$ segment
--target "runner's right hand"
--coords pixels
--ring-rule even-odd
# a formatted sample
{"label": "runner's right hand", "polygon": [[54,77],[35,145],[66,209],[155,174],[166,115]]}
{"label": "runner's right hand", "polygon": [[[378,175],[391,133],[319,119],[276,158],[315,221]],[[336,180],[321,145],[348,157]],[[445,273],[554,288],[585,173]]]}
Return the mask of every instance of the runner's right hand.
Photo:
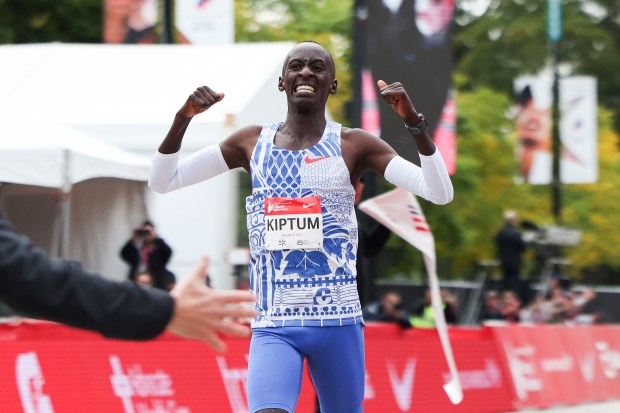
{"label": "runner's right hand", "polygon": [[224,98],[224,93],[220,93],[216,92],[207,86],[201,86],[196,89],[189,97],[179,112],[187,117],[192,117],[209,109],[210,107]]}

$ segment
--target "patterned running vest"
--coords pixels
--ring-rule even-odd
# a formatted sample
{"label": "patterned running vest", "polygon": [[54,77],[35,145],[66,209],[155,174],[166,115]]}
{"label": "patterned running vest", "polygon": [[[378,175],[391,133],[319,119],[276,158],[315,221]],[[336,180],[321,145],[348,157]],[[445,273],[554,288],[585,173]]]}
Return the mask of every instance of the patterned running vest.
{"label": "patterned running vest", "polygon": [[[307,149],[299,150],[286,150],[274,144],[274,136],[282,123],[272,123],[264,126],[253,151],[250,163],[252,186],[252,195],[246,198],[247,224],[251,254],[251,260],[249,265],[250,289],[256,294],[258,315],[252,322],[252,327],[301,326],[331,326],[348,325],[362,322],[362,313],[356,286],[356,263],[358,231],[354,205],[355,191],[350,182],[350,174],[342,156],[340,138],[341,124],[328,121],[323,135],[317,144]],[[309,196],[320,196],[323,225],[323,244],[317,249],[267,250],[265,243],[265,199],[273,197],[300,198]]]}

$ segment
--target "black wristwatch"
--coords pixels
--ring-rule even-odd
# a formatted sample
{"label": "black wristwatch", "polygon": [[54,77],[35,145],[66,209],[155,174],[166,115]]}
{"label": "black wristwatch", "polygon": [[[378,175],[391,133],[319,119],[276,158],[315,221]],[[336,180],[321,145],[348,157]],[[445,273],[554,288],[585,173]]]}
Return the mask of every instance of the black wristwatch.
{"label": "black wristwatch", "polygon": [[419,113],[418,116],[420,118],[420,122],[417,124],[413,126],[411,126],[405,123],[405,126],[412,135],[418,135],[428,128],[428,123],[422,113]]}

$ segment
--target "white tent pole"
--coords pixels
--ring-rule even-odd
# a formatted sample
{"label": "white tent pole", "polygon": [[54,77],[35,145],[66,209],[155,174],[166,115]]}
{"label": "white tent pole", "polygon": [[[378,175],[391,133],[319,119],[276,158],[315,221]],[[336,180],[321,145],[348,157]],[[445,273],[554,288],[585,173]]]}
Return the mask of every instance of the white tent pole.
{"label": "white tent pole", "polygon": [[61,188],[60,201],[60,227],[58,245],[58,252],[57,256],[61,258],[67,258],[67,254],[69,237],[70,205],[70,195],[72,188],[70,173],[71,155],[70,150],[65,149],[64,153],[63,168],[63,187]]}

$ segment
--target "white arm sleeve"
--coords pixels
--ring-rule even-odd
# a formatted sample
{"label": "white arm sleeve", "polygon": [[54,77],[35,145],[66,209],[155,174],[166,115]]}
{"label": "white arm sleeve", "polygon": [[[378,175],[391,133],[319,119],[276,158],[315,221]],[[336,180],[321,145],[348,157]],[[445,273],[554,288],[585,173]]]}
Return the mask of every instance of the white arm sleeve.
{"label": "white arm sleeve", "polygon": [[433,155],[427,156],[420,154],[421,168],[399,156],[394,157],[387,166],[384,175],[385,179],[391,183],[402,188],[435,204],[442,205],[446,204],[452,201],[454,194],[453,187],[447,169],[437,147]]}
{"label": "white arm sleeve", "polygon": [[229,170],[218,144],[213,144],[197,152],[190,155],[179,161],[180,152],[169,154],[156,153],[152,165],[148,185],[151,189],[158,193],[166,193],[207,180],[223,173]]}

